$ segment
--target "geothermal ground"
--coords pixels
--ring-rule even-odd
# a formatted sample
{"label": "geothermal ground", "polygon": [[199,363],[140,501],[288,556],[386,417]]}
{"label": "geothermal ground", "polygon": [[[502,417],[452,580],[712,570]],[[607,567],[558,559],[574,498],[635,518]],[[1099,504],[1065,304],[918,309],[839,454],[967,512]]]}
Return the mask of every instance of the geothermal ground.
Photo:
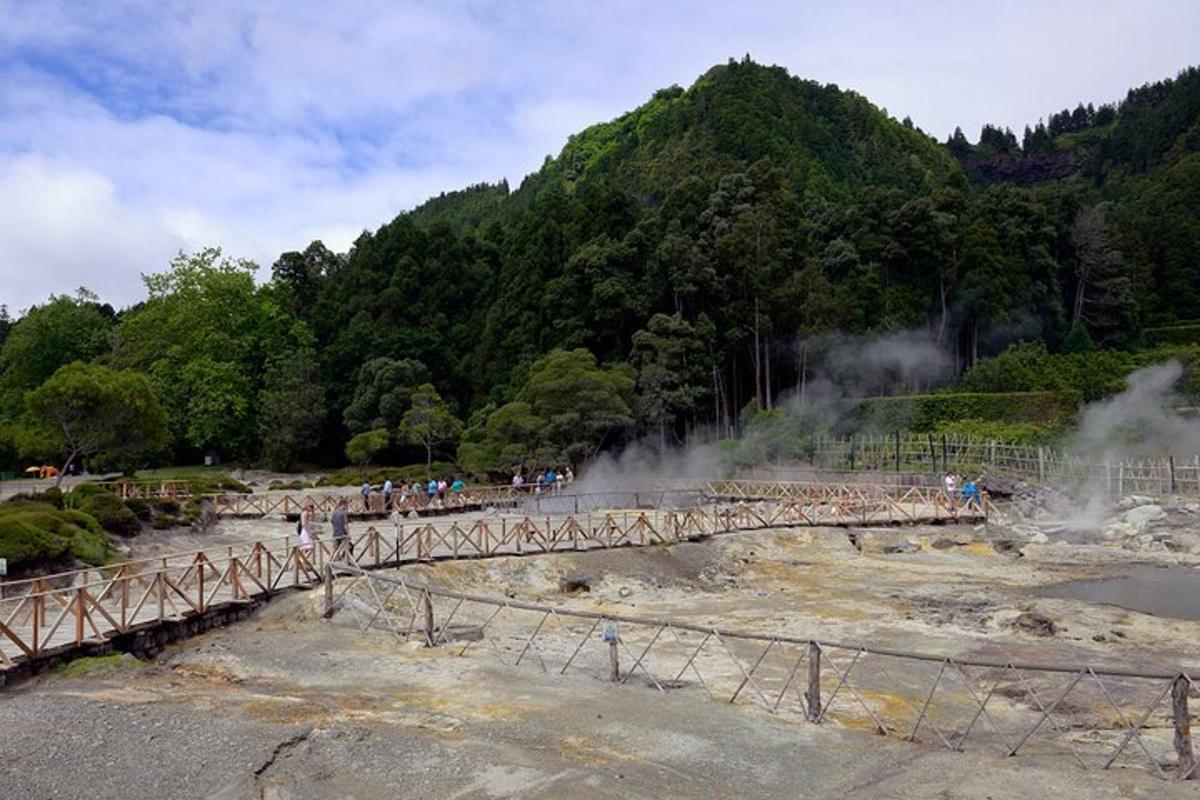
{"label": "geothermal ground", "polygon": [[[511,666],[538,617],[507,616],[491,633],[496,649],[477,643],[461,658],[462,643],[429,649],[379,628],[361,631],[364,594],[352,586],[332,620],[322,619],[322,590],[286,594],[263,607],[251,620],[173,646],[152,663],[121,655],[84,661],[0,693],[0,783],[7,797],[303,798],[816,797],[827,798],[1194,797],[1195,786],[1158,779],[1133,746],[1112,770],[1098,770],[1082,725],[1075,745],[1092,759],[1086,771],[1072,757],[1067,740],[1048,731],[1011,759],[981,731],[979,743],[951,753],[927,729],[915,744],[898,735],[878,736],[850,701],[818,727],[794,712],[771,715],[749,702],[716,702],[693,680],[662,694],[642,677],[620,687],[605,681],[603,649],[590,650],[578,671],[542,673],[534,659]],[[1200,622],[1154,616],[1094,602],[1040,596],[1047,586],[1117,574],[1132,564],[1171,565],[1172,575],[1200,564],[1200,557],[1147,536],[1143,512],[1117,537],[1091,543],[1055,543],[1033,528],[815,529],[736,534],[676,546],[418,565],[398,571],[412,582],[569,608],[827,639],[854,640],[954,656],[1153,665],[1200,664]],[[876,674],[860,688],[875,708],[909,720],[934,674],[896,663],[890,684]],[[237,522],[204,536],[203,545],[286,532],[281,524]],[[987,706],[1002,730],[1030,711],[1027,702],[1014,692]],[[1159,708],[1145,737],[1154,753],[1170,752],[1169,705]],[[738,683],[734,664],[711,659],[701,669],[712,684]],[[1103,715],[1101,708],[1058,708],[1058,723]],[[199,546],[193,538],[147,542],[138,547]],[[546,638],[547,657],[566,644]]]}

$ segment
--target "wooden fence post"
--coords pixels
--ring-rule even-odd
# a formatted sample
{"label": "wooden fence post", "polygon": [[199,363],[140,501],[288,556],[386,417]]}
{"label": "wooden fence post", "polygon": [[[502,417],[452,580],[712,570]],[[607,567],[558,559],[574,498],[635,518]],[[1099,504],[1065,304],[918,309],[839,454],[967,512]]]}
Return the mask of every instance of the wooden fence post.
{"label": "wooden fence post", "polygon": [[819,644],[811,640],[808,644],[808,687],[805,694],[807,709],[807,717],[810,722],[819,722],[821,715],[820,663],[821,659],[821,652]]}
{"label": "wooden fence post", "polygon": [[1044,447],[1040,446],[1039,445],[1037,453],[1038,463],[1037,470],[1038,482],[1044,482],[1045,462],[1045,452]]}
{"label": "wooden fence post", "polygon": [[432,595],[428,590],[424,590],[424,620],[426,643],[427,647],[434,647],[434,621]]}
{"label": "wooden fence post", "polygon": [[900,432],[896,430],[894,444],[895,465],[895,469],[898,473],[900,470]]}
{"label": "wooden fence post", "polygon": [[620,681],[620,669],[619,662],[618,641],[614,638],[608,642],[609,648],[610,663],[611,669],[610,677],[611,681],[615,683]]}
{"label": "wooden fence post", "polygon": [[1188,707],[1188,696],[1191,683],[1187,676],[1181,674],[1175,678],[1172,688],[1172,699],[1174,730],[1174,748],[1178,756],[1177,775],[1181,778],[1188,776],[1193,771],[1195,763],[1190,726],[1190,719]]}
{"label": "wooden fence post", "polygon": [[1168,458],[1169,486],[1169,494],[1176,494],[1176,482],[1175,465],[1173,455],[1169,455]]}
{"label": "wooden fence post", "polygon": [[333,590],[334,578],[334,572],[332,564],[327,562],[324,568],[324,617],[327,619],[332,617],[334,612],[334,594]]}

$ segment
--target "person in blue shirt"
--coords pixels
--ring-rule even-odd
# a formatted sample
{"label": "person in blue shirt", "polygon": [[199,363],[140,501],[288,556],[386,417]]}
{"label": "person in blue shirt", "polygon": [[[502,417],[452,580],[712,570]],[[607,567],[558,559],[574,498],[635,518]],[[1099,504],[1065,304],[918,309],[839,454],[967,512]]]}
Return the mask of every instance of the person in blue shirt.
{"label": "person in blue shirt", "polygon": [[455,478],[449,487],[455,503],[459,508],[465,505],[463,493],[465,489],[465,485],[460,476]]}
{"label": "person in blue shirt", "polygon": [[962,488],[962,500],[964,504],[969,504],[973,501],[979,502],[980,498],[980,493],[976,483],[973,479],[968,478],[965,482]]}

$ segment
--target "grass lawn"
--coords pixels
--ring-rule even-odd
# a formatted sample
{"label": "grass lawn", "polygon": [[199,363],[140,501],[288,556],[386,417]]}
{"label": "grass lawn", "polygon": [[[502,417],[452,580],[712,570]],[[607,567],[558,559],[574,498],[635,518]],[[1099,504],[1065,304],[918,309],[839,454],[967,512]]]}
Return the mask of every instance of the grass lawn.
{"label": "grass lawn", "polygon": [[139,470],[135,473],[135,478],[144,479],[171,480],[210,476],[227,471],[227,467],[220,465],[209,466],[201,465],[190,465],[186,466],[174,466],[151,469]]}

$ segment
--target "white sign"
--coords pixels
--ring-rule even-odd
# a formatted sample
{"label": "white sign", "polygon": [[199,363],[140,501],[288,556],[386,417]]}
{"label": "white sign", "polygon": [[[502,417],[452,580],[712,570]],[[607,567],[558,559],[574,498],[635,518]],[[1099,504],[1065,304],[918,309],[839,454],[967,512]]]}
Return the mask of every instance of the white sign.
{"label": "white sign", "polygon": [[7,576],[7,560],[3,558],[0,558],[0,577]]}

